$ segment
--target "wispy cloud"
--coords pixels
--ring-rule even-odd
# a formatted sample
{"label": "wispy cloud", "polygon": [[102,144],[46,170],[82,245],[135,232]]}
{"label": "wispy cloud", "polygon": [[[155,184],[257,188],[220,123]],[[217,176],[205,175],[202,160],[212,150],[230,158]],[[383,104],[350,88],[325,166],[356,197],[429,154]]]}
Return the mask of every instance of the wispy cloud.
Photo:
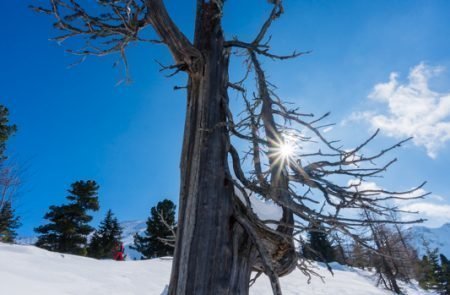
{"label": "wispy cloud", "polygon": [[[395,201],[395,204],[402,210],[412,212],[418,212],[418,215],[414,214],[402,214],[402,219],[406,221],[407,220],[413,220],[419,217],[427,220],[423,224],[429,227],[439,227],[446,223],[450,223],[450,205],[446,204],[445,198],[439,195],[434,194],[430,194],[423,199],[412,199],[405,201]],[[419,196],[425,195],[427,193],[424,189],[420,189],[411,193],[409,196],[413,198]]]}
{"label": "wispy cloud", "polygon": [[[414,220],[421,218],[426,219],[424,225],[430,227],[437,227],[450,222],[450,205],[446,204],[444,197],[434,194],[428,195],[424,198],[417,198],[417,197],[426,195],[428,192],[421,188],[408,194],[402,195],[403,200],[393,199],[391,205],[397,207],[401,210],[407,212],[416,212],[419,214],[403,213],[400,215],[401,219],[405,221]],[[352,179],[348,181],[348,185],[358,185],[356,189],[360,191],[367,190],[380,190],[384,189],[374,182],[358,181],[360,180]]]}
{"label": "wispy cloud", "polygon": [[403,83],[399,81],[399,76],[396,72],[391,74],[388,82],[375,85],[373,90],[369,96],[371,100],[385,105],[384,111],[380,112],[368,111],[353,113],[351,117],[352,120],[365,120],[369,122],[372,127],[381,129],[387,136],[398,138],[413,137],[413,141],[415,145],[425,147],[428,155],[432,158],[436,158],[439,150],[450,140],[450,92],[446,93],[440,93],[430,89],[429,80],[434,77],[442,73],[443,67],[432,67],[422,63],[411,69],[407,81]]}
{"label": "wispy cloud", "polygon": [[[415,212],[419,212],[419,216],[427,219],[424,225],[431,227],[438,227],[446,223],[450,222],[450,205],[442,204],[437,204],[426,202],[415,202],[417,203],[412,203],[401,208],[403,210]],[[406,220],[416,217],[412,215],[403,215],[403,218]]]}

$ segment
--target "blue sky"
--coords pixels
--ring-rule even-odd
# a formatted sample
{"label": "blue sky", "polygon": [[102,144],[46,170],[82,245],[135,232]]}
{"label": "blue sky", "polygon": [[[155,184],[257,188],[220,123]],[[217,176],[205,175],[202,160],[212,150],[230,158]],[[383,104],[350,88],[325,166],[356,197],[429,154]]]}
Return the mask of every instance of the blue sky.
{"label": "blue sky", "polygon": [[[0,28],[2,39],[0,46],[0,103],[10,108],[12,121],[18,125],[19,131],[9,144],[10,157],[23,167],[23,185],[15,203],[24,223],[19,234],[30,235],[33,228],[43,222],[42,218],[49,205],[63,203],[70,183],[80,179],[95,179],[100,185],[101,210],[96,216],[96,222],[109,207],[123,220],[147,218],[150,208],[160,199],[167,198],[177,201],[179,188],[179,163],[185,106],[184,91],[173,91],[173,86],[185,84],[183,75],[168,79],[163,76],[154,60],[169,64],[170,56],[164,47],[152,45],[133,45],[128,51],[133,84],[116,86],[123,77],[122,69],[111,67],[117,57],[90,58],[76,67],[68,68],[76,59],[64,52],[64,47],[47,40],[55,35],[49,17],[34,14],[27,7],[32,1],[0,1]],[[285,0],[285,15],[271,29],[273,48],[278,51],[312,50],[312,54],[289,62],[263,62],[271,81],[277,84],[281,96],[316,114],[332,111],[332,120],[338,125],[329,133],[351,146],[378,127],[382,129],[382,134],[371,148],[376,150],[414,133],[416,140],[391,155],[400,161],[376,185],[398,190],[407,189],[427,179],[426,191],[433,192],[432,198],[407,205],[414,209],[421,209],[430,220],[429,225],[435,226],[450,220],[450,185],[448,169],[450,165],[450,96],[450,32],[450,1],[305,1]],[[252,37],[267,14],[269,6],[262,0],[241,1],[229,0],[226,4],[224,25],[228,38],[237,35],[244,40]],[[195,1],[167,1],[174,19],[188,36],[192,35]],[[231,65],[231,78],[237,78],[241,72],[238,62]]]}

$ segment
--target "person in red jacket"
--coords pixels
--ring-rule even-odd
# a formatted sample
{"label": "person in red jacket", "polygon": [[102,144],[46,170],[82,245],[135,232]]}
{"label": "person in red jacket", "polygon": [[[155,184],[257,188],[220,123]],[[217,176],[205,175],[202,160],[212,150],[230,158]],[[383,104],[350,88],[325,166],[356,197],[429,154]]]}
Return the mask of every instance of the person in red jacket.
{"label": "person in red jacket", "polygon": [[124,261],[124,248],[123,243],[119,242],[118,244],[117,242],[115,249],[114,247],[113,259],[117,261]]}

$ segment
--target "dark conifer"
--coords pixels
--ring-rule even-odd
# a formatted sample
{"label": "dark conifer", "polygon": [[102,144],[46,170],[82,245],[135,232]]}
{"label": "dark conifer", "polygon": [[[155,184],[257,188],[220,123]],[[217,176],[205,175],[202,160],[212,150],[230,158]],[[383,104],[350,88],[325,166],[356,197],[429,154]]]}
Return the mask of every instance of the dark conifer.
{"label": "dark conifer", "polygon": [[15,187],[18,183],[15,178],[15,176],[11,173],[11,169],[6,162],[7,158],[5,155],[6,145],[7,140],[17,131],[16,125],[10,124],[9,119],[9,110],[4,106],[0,104],[0,192],[1,190],[0,199],[0,241],[12,243],[17,235],[15,230],[20,226],[19,218],[15,215],[15,211],[12,205],[12,196],[11,191],[14,191]]}
{"label": "dark conifer", "polygon": [[440,254],[440,259],[441,263],[439,281],[440,281],[438,289],[438,292],[442,295],[446,295],[450,294],[450,263],[446,256],[442,254]]}
{"label": "dark conifer", "polygon": [[319,223],[310,226],[308,233],[308,240],[307,244],[303,246],[303,253],[306,258],[318,261],[325,262],[330,262],[335,261],[335,255],[334,250],[328,238],[328,235],[325,228]]}
{"label": "dark conifer", "polygon": [[0,106],[0,161],[5,159],[4,153],[6,148],[6,143],[9,137],[15,132],[17,128],[16,125],[10,124],[9,123],[9,111],[5,106],[1,105]]}
{"label": "dark conifer", "polygon": [[421,273],[419,280],[419,285],[423,288],[427,290],[438,290],[439,285],[440,281],[441,269],[439,262],[438,249],[431,250],[427,248],[427,253],[423,257],[420,263]]}
{"label": "dark conifer", "polygon": [[147,228],[143,235],[136,234],[134,238],[134,246],[131,248],[136,250],[142,254],[142,259],[152,258],[166,256],[173,256],[173,245],[170,245],[170,241],[174,239],[175,223],[175,213],[176,205],[171,201],[166,199],[157,203],[157,206],[151,208],[151,215],[147,221]]}
{"label": "dark conifer", "polygon": [[89,224],[93,217],[88,214],[88,211],[97,211],[99,207],[97,191],[99,187],[95,181],[77,181],[71,185],[70,194],[67,198],[71,203],[59,206],[50,206],[49,211],[45,214],[44,218],[50,221],[48,224],[36,228],[35,231],[40,234],[36,246],[53,251],[81,255],[86,255],[87,236],[94,230]]}
{"label": "dark conifer", "polygon": [[5,201],[0,207],[0,242],[13,243],[17,235],[15,230],[21,225],[17,216],[15,216],[14,210],[11,205],[11,201]]}
{"label": "dark conifer", "polygon": [[113,251],[121,241],[122,229],[117,219],[114,215],[111,210],[108,210],[104,219],[100,224],[99,229],[95,231],[89,244],[88,252],[88,256],[99,259],[113,258]]}

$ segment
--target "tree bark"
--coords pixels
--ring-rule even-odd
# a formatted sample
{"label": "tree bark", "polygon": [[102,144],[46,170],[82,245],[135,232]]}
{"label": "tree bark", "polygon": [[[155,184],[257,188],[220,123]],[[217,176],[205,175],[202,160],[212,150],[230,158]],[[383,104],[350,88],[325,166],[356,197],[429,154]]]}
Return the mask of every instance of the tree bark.
{"label": "tree bark", "polygon": [[247,294],[252,265],[251,258],[254,254],[251,242],[242,228],[233,217],[233,184],[227,176],[228,166],[227,162],[228,140],[226,125],[226,109],[224,105],[227,95],[229,52],[224,47],[224,39],[220,21],[220,7],[213,1],[206,3],[199,1],[194,45],[203,55],[202,69],[189,75],[187,109],[183,147],[181,161],[181,191],[180,195],[177,239],[170,283],[169,294]]}

